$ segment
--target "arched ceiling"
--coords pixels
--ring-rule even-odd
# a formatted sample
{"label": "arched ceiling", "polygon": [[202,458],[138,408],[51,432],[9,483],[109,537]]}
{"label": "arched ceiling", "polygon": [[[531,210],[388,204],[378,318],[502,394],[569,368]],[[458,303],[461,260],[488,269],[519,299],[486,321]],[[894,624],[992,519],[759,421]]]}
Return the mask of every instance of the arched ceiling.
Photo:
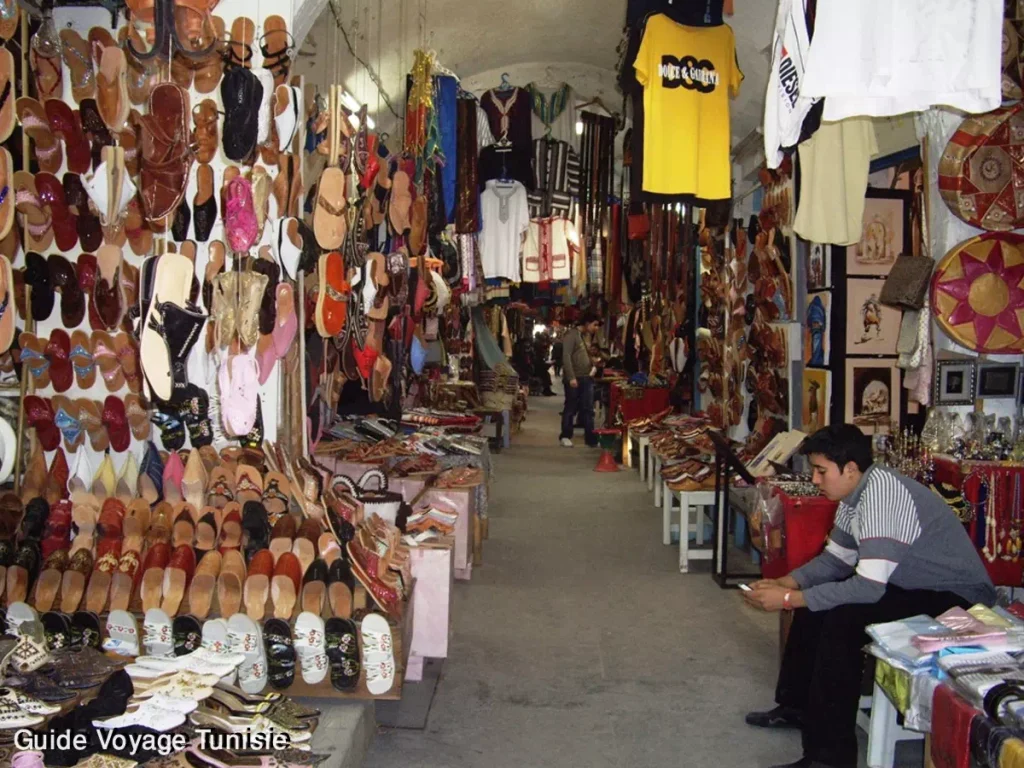
{"label": "arched ceiling", "polygon": [[[294,28],[297,40],[303,45],[295,71],[322,88],[332,83],[343,83],[356,98],[368,104],[370,113],[385,130],[392,130],[397,121],[362,66],[357,63],[334,21],[339,17],[355,53],[376,71],[396,113],[400,113],[405,74],[411,66],[414,50],[419,47],[435,50],[439,62],[460,77],[464,88],[478,93],[499,83],[501,72],[508,72],[513,84],[569,82],[583,100],[598,97],[612,110],[621,110],[621,96],[615,90],[615,78],[626,0],[359,0],[334,0],[333,8],[324,0],[301,0],[296,7]],[[767,47],[771,39],[776,4],[769,1],[737,2],[737,15],[728,21],[735,31],[740,66],[746,75],[739,99],[733,105],[732,136],[735,145],[761,123],[768,66]]]}

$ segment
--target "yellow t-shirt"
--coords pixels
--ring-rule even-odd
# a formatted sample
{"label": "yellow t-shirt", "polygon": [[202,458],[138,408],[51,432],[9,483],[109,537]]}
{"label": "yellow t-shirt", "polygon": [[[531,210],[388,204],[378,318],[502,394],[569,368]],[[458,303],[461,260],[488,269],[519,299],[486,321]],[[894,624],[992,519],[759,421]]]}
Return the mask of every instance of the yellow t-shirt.
{"label": "yellow t-shirt", "polygon": [[727,25],[708,27],[691,27],[678,24],[663,14],[650,16],[634,65],[639,83],[644,87],[644,150],[643,191],[668,195],[693,194],[708,201],[731,197],[731,145],[729,96],[736,97],[743,75],[736,61],[733,30]]}

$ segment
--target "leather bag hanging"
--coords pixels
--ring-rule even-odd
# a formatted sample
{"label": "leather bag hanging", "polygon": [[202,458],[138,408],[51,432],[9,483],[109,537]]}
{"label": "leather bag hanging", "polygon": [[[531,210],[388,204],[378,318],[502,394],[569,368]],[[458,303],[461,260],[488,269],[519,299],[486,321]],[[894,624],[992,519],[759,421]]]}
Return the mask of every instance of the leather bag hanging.
{"label": "leather bag hanging", "polygon": [[938,168],[938,185],[941,196],[953,213],[968,224],[992,231],[1008,231],[1024,227],[1024,101],[1015,105],[970,117],[961,124],[944,149]]}

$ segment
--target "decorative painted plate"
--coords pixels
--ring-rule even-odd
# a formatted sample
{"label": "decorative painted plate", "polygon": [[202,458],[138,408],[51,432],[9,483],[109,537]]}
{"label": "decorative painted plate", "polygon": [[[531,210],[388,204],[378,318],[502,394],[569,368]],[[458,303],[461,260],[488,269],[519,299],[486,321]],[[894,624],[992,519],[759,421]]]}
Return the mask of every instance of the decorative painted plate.
{"label": "decorative painted plate", "polygon": [[981,353],[1001,353],[1010,354],[1024,352],[1024,236],[1007,233],[988,233],[963,242],[951,250],[938,264],[933,275],[931,290],[932,310],[943,329],[959,344]]}

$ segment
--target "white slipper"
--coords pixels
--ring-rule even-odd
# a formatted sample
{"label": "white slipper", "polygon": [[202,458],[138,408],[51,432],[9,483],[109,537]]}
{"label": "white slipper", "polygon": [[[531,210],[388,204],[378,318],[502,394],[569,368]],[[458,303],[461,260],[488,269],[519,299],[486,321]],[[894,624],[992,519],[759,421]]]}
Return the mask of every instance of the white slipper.
{"label": "white slipper", "polygon": [[395,676],[395,666],[391,631],[386,619],[379,614],[371,613],[364,617],[361,623],[361,633],[362,661],[368,692],[374,696],[386,694],[393,687]]}
{"label": "white slipper", "polygon": [[[172,696],[162,691],[150,697],[147,701],[143,702],[142,706],[175,712],[179,712],[186,715],[196,710],[199,705],[199,701],[185,696]],[[202,698],[207,698],[210,694],[208,694]],[[212,694],[212,689],[208,689]]]}
{"label": "white slipper", "polygon": [[244,654],[245,658],[238,670],[239,685],[245,693],[254,694],[263,690],[267,684],[267,664],[262,636],[259,626],[250,617],[239,613],[231,617],[228,622],[229,635],[233,651]]}
{"label": "white slipper", "polygon": [[107,637],[102,644],[103,650],[125,656],[138,656],[140,652],[139,644],[140,638],[137,622],[132,614],[123,610],[114,610],[109,613],[106,625]]}
{"label": "white slipper", "polygon": [[184,724],[187,719],[186,714],[178,711],[161,708],[150,704],[151,700],[147,700],[136,710],[105,720],[93,720],[92,724],[97,728],[112,729],[138,725],[142,725],[160,732],[166,732],[174,729]]}
{"label": "white slipper", "polygon": [[24,673],[34,671],[49,662],[51,657],[46,644],[44,628],[40,622],[35,620],[29,620],[21,623],[18,629],[18,641],[8,653],[0,662],[0,670],[9,666],[18,672]]}
{"label": "white slipper", "polygon": [[274,121],[277,131],[279,152],[288,152],[298,123],[298,106],[294,100],[293,88],[283,84],[275,88],[274,95],[275,100],[274,109]]}
{"label": "white slipper", "polygon": [[262,85],[262,97],[258,113],[257,145],[261,145],[267,142],[270,137],[271,113],[271,102],[275,87],[273,74],[266,69],[253,70]]}
{"label": "white slipper", "polygon": [[326,654],[325,637],[325,626],[321,617],[311,612],[301,612],[296,621],[294,631],[294,646],[300,662],[302,678],[307,684],[316,684],[321,682],[326,678],[329,666]]}
{"label": "white slipper", "polygon": [[[3,457],[0,463],[0,483],[4,483],[8,481],[12,475],[15,459],[17,443],[17,439],[13,429],[5,419],[0,419],[0,442],[3,446]],[[84,453],[84,451],[79,451],[79,453]]]}
{"label": "white slipper", "polygon": [[30,713],[21,709],[17,704],[7,700],[0,700],[0,730],[12,730],[32,727],[41,723],[46,719],[43,715]]}
{"label": "white slipper", "polygon": [[158,608],[152,608],[145,612],[143,645],[147,656],[154,657],[172,657],[174,653],[173,628],[172,620],[165,612]]}
{"label": "white slipper", "polygon": [[293,218],[281,218],[274,221],[271,242],[273,254],[289,279],[295,279],[302,254],[301,248],[294,243],[287,233],[289,223],[297,221]]}
{"label": "white slipper", "polygon": [[194,701],[201,701],[213,695],[213,686],[219,681],[219,677],[215,675],[201,675],[186,671],[180,671],[163,678],[159,678],[149,686],[138,685],[134,694],[135,698],[142,699],[160,696],[173,699],[181,698]]}
{"label": "white slipper", "polygon": [[30,621],[38,621],[38,615],[34,608],[24,602],[19,601],[11,604],[7,610],[7,633],[19,638],[21,633],[20,628],[23,623]]}
{"label": "white slipper", "polygon": [[[220,618],[206,621],[203,625],[202,638],[202,647],[216,654],[225,654],[230,653],[230,644],[227,620]],[[237,680],[237,669],[222,678],[221,683],[232,684]]]}

